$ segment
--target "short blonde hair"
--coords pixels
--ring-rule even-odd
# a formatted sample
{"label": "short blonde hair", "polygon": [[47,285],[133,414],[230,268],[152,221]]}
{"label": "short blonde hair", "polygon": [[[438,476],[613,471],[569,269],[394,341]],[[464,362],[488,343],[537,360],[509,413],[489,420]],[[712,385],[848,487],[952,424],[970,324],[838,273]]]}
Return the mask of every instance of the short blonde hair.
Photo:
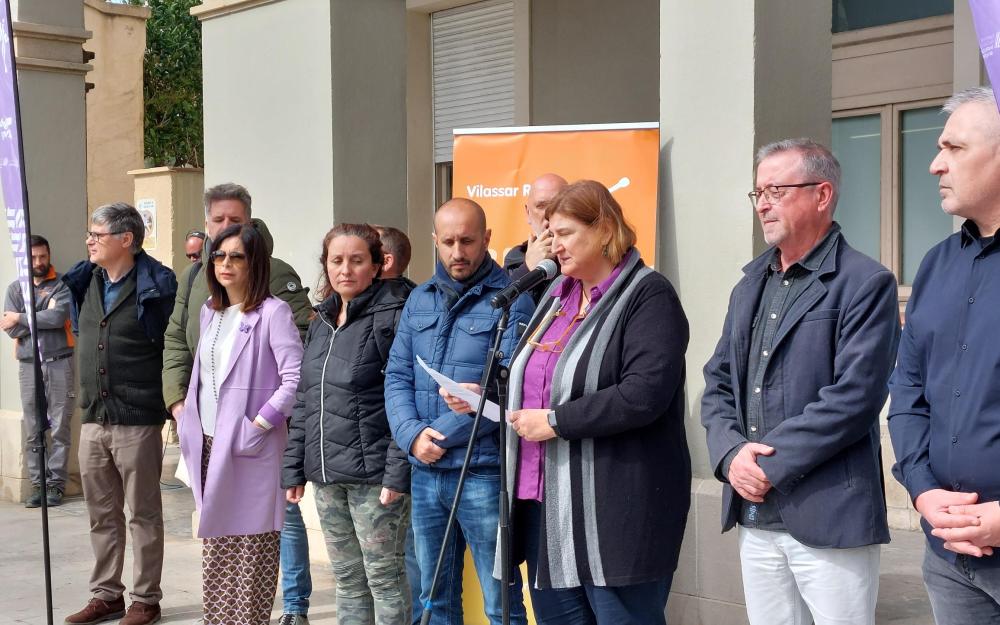
{"label": "short blonde hair", "polygon": [[609,258],[613,264],[617,265],[636,242],[636,234],[633,228],[625,219],[621,207],[604,185],[594,180],[581,180],[568,185],[547,204],[544,218],[549,219],[555,214],[561,214],[572,218],[590,227],[596,228],[612,236],[604,249],[605,256]]}

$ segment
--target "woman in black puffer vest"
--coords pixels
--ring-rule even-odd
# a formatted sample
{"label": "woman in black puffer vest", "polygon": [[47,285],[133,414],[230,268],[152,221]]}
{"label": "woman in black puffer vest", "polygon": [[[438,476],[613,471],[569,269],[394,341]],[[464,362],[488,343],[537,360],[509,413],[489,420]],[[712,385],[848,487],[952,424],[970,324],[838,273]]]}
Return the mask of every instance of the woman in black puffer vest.
{"label": "woman in black puffer vest", "polygon": [[300,383],[289,427],[289,442],[283,459],[282,484],[291,503],[300,501],[306,481],[314,483],[316,502],[337,584],[337,611],[342,622],[410,623],[411,604],[403,556],[409,513],[410,468],[406,455],[391,438],[384,403],[384,368],[409,289],[402,281],[379,281],[383,256],[378,232],[368,225],[341,224],[333,228],[324,238],[321,259],[324,272],[319,296],[324,298],[307,332]]}

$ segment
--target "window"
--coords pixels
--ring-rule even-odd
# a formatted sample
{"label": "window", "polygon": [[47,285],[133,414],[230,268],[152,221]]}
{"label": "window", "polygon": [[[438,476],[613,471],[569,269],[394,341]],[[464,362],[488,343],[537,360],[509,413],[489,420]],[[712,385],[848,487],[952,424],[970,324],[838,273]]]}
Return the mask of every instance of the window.
{"label": "window", "polygon": [[434,159],[437,164],[452,161],[453,128],[512,126],[515,114],[515,9],[513,0],[487,0],[432,13],[431,22],[433,125],[434,129]]}
{"label": "window", "polygon": [[954,13],[954,0],[833,0],[833,9],[832,32],[836,33],[895,23],[905,21]]}
{"label": "window", "polygon": [[939,101],[922,101],[835,113],[832,126],[832,148],[843,168],[842,188],[836,216],[848,241],[857,249],[881,262],[894,272],[901,286],[901,299],[907,299],[910,285],[923,257],[931,247],[954,232],[954,219],[941,210],[936,177],[929,172],[929,165],[937,153],[936,143],[944,124]]}
{"label": "window", "polygon": [[449,161],[447,162],[437,163],[435,166],[435,209],[452,198],[453,162]]}

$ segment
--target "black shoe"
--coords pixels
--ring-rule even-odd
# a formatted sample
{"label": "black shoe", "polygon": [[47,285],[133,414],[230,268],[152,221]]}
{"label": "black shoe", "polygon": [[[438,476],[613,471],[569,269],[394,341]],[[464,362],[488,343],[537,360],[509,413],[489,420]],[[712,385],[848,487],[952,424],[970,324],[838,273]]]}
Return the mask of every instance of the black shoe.
{"label": "black shoe", "polygon": [[32,485],[32,491],[25,503],[25,508],[37,508],[41,506],[41,500],[42,494],[40,486],[36,485]]}
{"label": "black shoe", "polygon": [[50,507],[60,506],[62,504],[64,495],[63,491],[60,487],[52,486],[47,488],[47,506]]}

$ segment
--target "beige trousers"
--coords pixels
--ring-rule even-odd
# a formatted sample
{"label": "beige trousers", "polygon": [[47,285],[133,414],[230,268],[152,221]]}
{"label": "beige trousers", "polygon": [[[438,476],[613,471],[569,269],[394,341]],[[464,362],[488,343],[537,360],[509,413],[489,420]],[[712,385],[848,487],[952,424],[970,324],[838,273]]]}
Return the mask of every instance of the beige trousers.
{"label": "beige trousers", "polygon": [[96,560],[89,584],[94,597],[106,601],[115,600],[123,595],[125,589],[122,580],[126,540],[124,505],[128,504],[131,514],[128,524],[132,540],[133,558],[133,587],[131,600],[153,605],[158,604],[162,595],[160,584],[163,560],[164,530],[159,482],[162,464],[161,426],[131,426],[88,423],[82,425],[79,454],[82,483],[90,520],[90,537]]}

